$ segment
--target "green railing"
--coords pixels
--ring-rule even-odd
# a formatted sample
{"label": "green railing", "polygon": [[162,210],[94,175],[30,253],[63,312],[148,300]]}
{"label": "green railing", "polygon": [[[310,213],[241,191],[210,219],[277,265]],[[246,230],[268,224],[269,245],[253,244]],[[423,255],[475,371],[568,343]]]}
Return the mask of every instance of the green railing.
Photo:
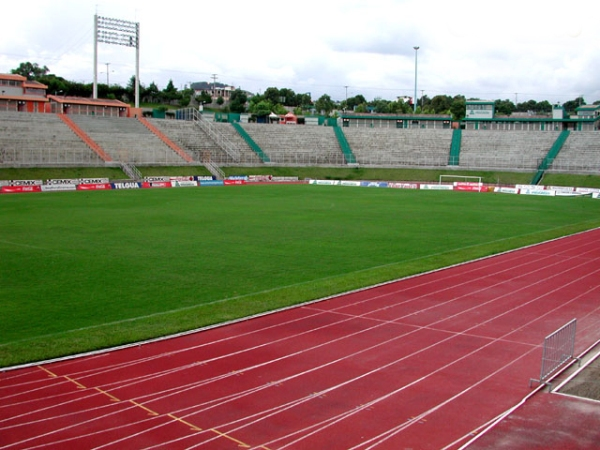
{"label": "green railing", "polygon": [[352,151],[350,146],[343,131],[341,127],[337,126],[334,126],[334,131],[346,162],[346,164],[357,164],[356,158]]}
{"label": "green railing", "polygon": [[450,151],[448,165],[453,166],[458,166],[460,159],[461,144],[462,136],[462,129],[454,129],[453,132]]}
{"label": "green railing", "polygon": [[231,122],[231,124],[238,133],[258,156],[263,163],[270,163],[270,158],[263,151],[259,145],[254,141],[246,131],[239,123],[235,122]]}
{"label": "green railing", "polygon": [[550,149],[548,153],[542,161],[538,167],[538,169],[532,180],[531,184],[535,185],[539,184],[543,177],[545,172],[551,165],[559,153],[568,138],[570,134],[570,130],[563,130],[560,134]]}

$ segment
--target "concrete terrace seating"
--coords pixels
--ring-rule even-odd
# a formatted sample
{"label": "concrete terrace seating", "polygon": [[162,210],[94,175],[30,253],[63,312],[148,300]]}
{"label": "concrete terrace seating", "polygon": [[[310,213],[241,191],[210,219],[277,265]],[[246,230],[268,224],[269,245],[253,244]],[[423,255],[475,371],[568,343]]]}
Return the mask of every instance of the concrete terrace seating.
{"label": "concrete terrace seating", "polygon": [[227,160],[228,155],[208,136],[192,121],[156,119],[148,119],[148,121],[156,127],[169,138],[194,158],[195,161],[217,161]]}
{"label": "concrete terrace seating", "polygon": [[230,123],[211,122],[213,128],[232,144],[240,152],[240,158],[239,162],[230,163],[227,161],[214,161],[219,165],[261,165],[262,163],[258,156],[249,146]]}
{"label": "concrete terrace seating", "polygon": [[53,114],[13,112],[0,112],[0,165],[9,166],[36,166],[105,165],[104,161],[64,124],[57,115]]}
{"label": "concrete terrace seating", "polygon": [[346,163],[333,129],[328,127],[305,125],[260,124],[244,123],[243,127],[254,141],[258,144],[270,159],[271,164],[292,166],[299,165],[342,165]]}
{"label": "concrete terrace seating", "polygon": [[563,147],[549,168],[550,171],[593,173],[597,174],[600,170],[600,131],[578,131],[571,132]]}
{"label": "concrete terrace seating", "polygon": [[438,167],[447,166],[452,139],[452,130],[378,128],[343,128],[344,132],[352,150],[356,157],[359,164],[364,165],[388,167]]}
{"label": "concrete terrace seating", "polygon": [[536,170],[560,134],[560,131],[521,131],[463,130],[462,136],[460,158],[460,167],[467,169],[498,169],[521,170]]}
{"label": "concrete terrace seating", "polygon": [[164,164],[181,165],[187,164],[181,157],[150,131],[139,121],[133,118],[105,117],[78,115],[71,115],[70,118],[94,141],[117,162],[141,165],[147,164],[160,165]]}

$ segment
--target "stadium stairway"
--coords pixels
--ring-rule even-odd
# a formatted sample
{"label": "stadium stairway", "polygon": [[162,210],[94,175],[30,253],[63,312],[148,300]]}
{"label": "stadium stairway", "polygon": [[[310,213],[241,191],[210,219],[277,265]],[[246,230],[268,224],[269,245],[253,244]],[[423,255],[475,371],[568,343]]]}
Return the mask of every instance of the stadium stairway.
{"label": "stadium stairway", "polygon": [[71,118],[64,114],[58,114],[59,118],[84,142],[105,162],[113,162],[112,158],[93,140],[76,124],[75,124]]}
{"label": "stadium stairway", "polygon": [[147,120],[142,117],[138,117],[138,120],[150,131],[154,134],[166,144],[170,148],[180,156],[185,161],[189,163],[193,162],[193,158],[171,140],[157,128]]}
{"label": "stadium stairway", "polygon": [[338,127],[339,126],[334,126],[334,131],[339,144],[345,159],[346,163],[349,165],[356,165],[357,161],[355,156],[347,140],[342,128]]}
{"label": "stadium stairway", "polygon": [[449,158],[448,165],[451,166],[458,166],[460,162],[460,156],[462,136],[462,129],[454,129],[453,132],[452,138]]}
{"label": "stadium stairway", "polygon": [[270,159],[268,155],[265,154],[261,148],[250,136],[242,127],[239,123],[235,122],[230,123],[238,133],[250,147],[259,157],[263,163],[269,163]]}
{"label": "stadium stairway", "polygon": [[532,180],[531,185],[537,185],[542,179],[546,170],[552,165],[552,163],[557,156],[567,140],[569,138],[570,132],[569,130],[563,130],[560,134],[538,167],[538,169]]}

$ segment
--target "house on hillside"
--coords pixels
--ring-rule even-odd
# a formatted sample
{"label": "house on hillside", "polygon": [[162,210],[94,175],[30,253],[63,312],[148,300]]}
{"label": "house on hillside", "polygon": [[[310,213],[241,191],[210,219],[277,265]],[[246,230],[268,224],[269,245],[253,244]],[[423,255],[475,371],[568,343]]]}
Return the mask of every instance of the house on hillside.
{"label": "house on hillside", "polygon": [[46,94],[47,86],[36,81],[29,81],[26,77],[15,74],[0,74],[0,111],[26,112],[35,113],[42,113],[47,112],[48,101]]}
{"label": "house on hillside", "polygon": [[0,111],[40,113],[78,114],[117,117],[129,117],[138,113],[131,108],[129,104],[117,100],[105,99],[94,99],[82,97],[56,95],[47,95],[48,86],[36,81],[32,81],[23,76],[15,74],[0,74]]}

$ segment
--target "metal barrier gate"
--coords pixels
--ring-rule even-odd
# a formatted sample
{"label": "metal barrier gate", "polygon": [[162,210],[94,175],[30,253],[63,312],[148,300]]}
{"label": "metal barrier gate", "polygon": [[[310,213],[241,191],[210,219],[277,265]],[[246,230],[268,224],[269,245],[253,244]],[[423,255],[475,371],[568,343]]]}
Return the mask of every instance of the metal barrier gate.
{"label": "metal barrier gate", "polygon": [[574,357],[574,349],[576,329],[576,319],[574,319],[556,331],[546,337],[544,341],[540,376],[539,380],[534,379],[530,379],[530,388],[533,382],[547,384],[547,379],[570,360]]}

